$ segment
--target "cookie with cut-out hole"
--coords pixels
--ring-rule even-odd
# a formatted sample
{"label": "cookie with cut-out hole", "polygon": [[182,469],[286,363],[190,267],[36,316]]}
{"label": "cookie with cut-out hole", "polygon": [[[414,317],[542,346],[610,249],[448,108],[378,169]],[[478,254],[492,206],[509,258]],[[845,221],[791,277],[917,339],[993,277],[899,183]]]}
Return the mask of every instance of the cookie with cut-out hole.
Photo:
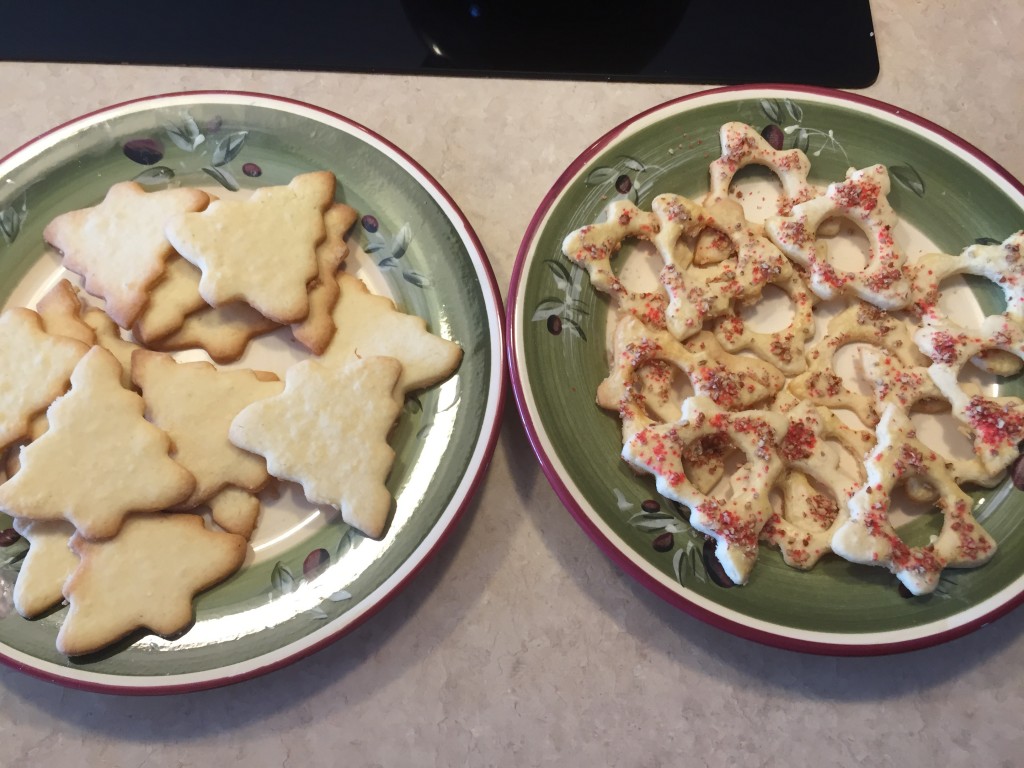
{"label": "cookie with cut-out hole", "polygon": [[[613,271],[612,260],[620,250],[623,242],[630,238],[653,242],[660,232],[661,223],[655,214],[640,209],[629,200],[618,200],[608,204],[597,222],[583,226],[565,237],[562,244],[562,253],[569,259],[587,270],[593,288],[610,296],[616,307],[655,327],[664,327],[667,298],[662,291],[634,291],[629,289]],[[675,217],[671,219],[672,232],[666,232],[663,236],[668,241],[663,258],[674,259],[674,269],[685,270],[690,262],[689,253],[678,237],[671,237],[678,227],[683,226],[684,220],[700,209],[692,204],[685,212],[680,206]]]}
{"label": "cookie with cut-out hole", "polygon": [[726,350],[733,353],[749,350],[763,360],[771,363],[788,376],[800,374],[807,369],[806,346],[815,333],[815,320],[812,309],[817,298],[808,290],[800,271],[790,269],[787,277],[781,276],[772,282],[789,297],[793,310],[793,318],[790,324],[781,330],[772,332],[754,331],[737,312],[720,319],[714,326],[715,336]]}
{"label": "cookie with cut-out hole", "polygon": [[[825,300],[844,294],[852,294],[881,308],[890,310],[904,308],[911,302],[911,284],[904,270],[905,258],[894,242],[893,231],[898,218],[886,198],[890,190],[889,174],[884,166],[876,165],[860,170],[850,169],[844,181],[830,184],[823,195],[794,206],[790,215],[770,217],[764,224],[764,232],[789,258],[809,270],[811,290]],[[867,237],[871,253],[864,268],[856,271],[841,270],[832,262],[827,244],[818,240],[817,233],[822,222],[835,217],[848,219],[860,228]]]}
{"label": "cookie with cut-out hole", "polygon": [[1024,438],[1024,401],[1013,397],[988,397],[960,383],[959,378],[963,366],[983,350],[999,349],[1024,360],[1024,330],[1008,317],[996,315],[985,318],[977,332],[968,331],[949,321],[919,328],[914,337],[919,349],[933,361],[926,371],[944,398],[949,401],[952,415],[960,422],[961,429],[972,441],[975,455],[989,476],[988,481],[978,480],[988,486],[997,481],[1001,474],[1019,455],[1018,445]]}
{"label": "cookie with cut-out hole", "polygon": [[202,211],[208,206],[209,196],[200,190],[184,188],[148,192],[139,183],[129,181],[113,185],[99,205],[62,214],[50,222],[44,230],[44,239],[62,253],[63,266],[82,277],[87,292],[104,300],[107,313],[123,328],[130,328],[145,307],[150,287],[158,280],[173,250],[163,230],[166,222],[177,215]]}
{"label": "cookie with cut-out hole", "polygon": [[710,163],[709,170],[710,180],[708,201],[726,198],[733,179],[738,171],[750,165],[759,165],[770,169],[778,178],[781,183],[783,192],[779,214],[789,213],[793,206],[815,197],[819,191],[808,180],[811,164],[805,153],[801,149],[776,150],[752,126],[739,122],[729,122],[721,126],[719,132],[722,155]]}
{"label": "cookie with cut-out hole", "polygon": [[[939,287],[944,280],[953,275],[968,274],[986,278],[1002,290],[1006,307],[1004,315],[1024,327],[1024,230],[1012,234],[1000,244],[972,244],[956,255],[933,253],[922,255],[912,266],[914,307],[926,323],[940,322],[947,319],[938,307]],[[1015,355],[1002,350],[984,350],[972,360],[979,368],[1003,376],[1015,375],[1022,368],[1022,362]]]}
{"label": "cookie with cut-out hole", "polygon": [[171,456],[195,477],[195,486],[190,496],[177,505],[177,509],[190,509],[205,503],[228,485],[252,492],[260,489],[268,480],[266,464],[262,457],[241,449],[228,440],[228,431],[233,419],[241,410],[255,401],[279,394],[284,387],[274,374],[243,369],[225,370],[206,362],[178,363],[170,355],[139,349],[132,356],[132,379],[143,395],[148,420],[167,433],[173,445]]}
{"label": "cookie with cut-out hole", "polygon": [[215,200],[205,211],[176,216],[167,223],[165,233],[178,254],[202,270],[199,290],[206,303],[216,307],[239,301],[247,303],[267,318],[281,324],[303,321],[309,313],[308,284],[318,273],[316,248],[325,238],[323,214],[333,201],[336,181],[332,173],[321,171],[296,176],[289,185],[260,188],[248,199]]}
{"label": "cookie with cut-out hole", "polygon": [[[812,164],[801,149],[777,150],[754,128],[741,122],[732,122],[722,125],[719,132],[722,155],[709,165],[710,185],[704,204],[710,204],[717,200],[727,199],[732,182],[738,171],[751,165],[762,166],[772,171],[780,182],[782,189],[777,211],[778,215],[788,215],[794,205],[818,196],[822,192],[807,179]],[[694,264],[717,263],[728,256],[733,247],[729,241],[712,229],[702,231],[695,245]],[[825,225],[831,234],[835,234],[836,228],[826,221]]]}
{"label": "cookie with cut-out hole", "polygon": [[63,588],[70,607],[56,639],[57,650],[68,656],[78,656],[95,652],[138,630],[147,630],[164,637],[176,635],[189,627],[194,619],[193,600],[196,595],[225,580],[240,568],[246,556],[247,546],[244,537],[205,529],[202,517],[186,513],[137,514],[127,519],[117,535],[104,541],[88,541],[80,533],[73,536],[70,545],[81,561]]}
{"label": "cookie with cut-out hole", "polygon": [[[786,467],[778,451],[778,444],[786,434],[789,422],[785,415],[766,411],[729,412],[721,409],[707,397],[687,398],[683,405],[681,418],[675,423],[649,425],[632,435],[624,444],[621,455],[630,465],[654,475],[658,492],[690,509],[690,525],[716,540],[715,555],[730,579],[739,584],[746,583],[757,560],[759,534],[772,514],[770,491]],[[712,435],[724,435],[747,459],[730,477],[731,496],[719,496],[700,492],[686,475],[682,462],[682,446]]]}
{"label": "cookie with cut-out hole", "polygon": [[462,358],[462,349],[458,344],[430,332],[421,317],[399,311],[390,299],[372,294],[361,280],[349,274],[343,273],[336,275],[341,294],[332,315],[337,331],[319,359],[321,364],[339,368],[356,357],[381,356],[396,358],[401,364],[401,372],[395,390],[395,396],[401,403],[407,393],[433,385],[449,377],[457,368]]}
{"label": "cookie with cut-out hole", "polygon": [[13,596],[15,608],[24,618],[34,618],[61,604],[64,598],[62,590],[64,583],[78,565],[78,557],[69,547],[69,540],[76,530],[72,524],[64,520],[29,520],[14,518],[13,528],[29,542],[29,549],[20,567],[15,585]]}
{"label": "cookie with cut-out hole", "polygon": [[170,441],[165,433],[144,419],[142,397],[120,386],[121,366],[111,353],[99,346],[92,347],[71,373],[71,390],[53,403],[46,412],[49,429],[20,452],[20,470],[0,488],[0,510],[14,517],[41,520],[67,519],[85,537],[97,539],[113,536],[130,513],[165,509],[189,498],[196,481],[186,469],[169,457]]}
{"label": "cookie with cut-out hole", "polygon": [[[837,419],[825,408],[803,401],[787,412],[788,428],[776,448],[787,469],[776,484],[782,491],[782,508],[774,509],[759,535],[762,540],[779,549],[787,565],[802,570],[809,570],[826,554],[831,551],[830,541],[835,531],[847,518],[846,505],[849,498],[863,482],[864,476],[848,472],[841,461],[847,446],[843,441],[844,429],[836,430]],[[807,479],[814,479],[819,489],[812,488]]]}
{"label": "cookie with cut-out hole", "polygon": [[[915,429],[909,418],[894,404],[888,404],[877,426],[877,445],[866,458],[867,482],[851,498],[848,504],[849,519],[837,529],[832,539],[832,551],[853,562],[889,568],[913,595],[922,595],[934,591],[943,570],[948,567],[976,567],[988,561],[996,552],[996,542],[972,515],[973,501],[955,482],[941,456],[917,439]],[[892,490],[912,476],[922,477],[939,495],[936,504],[943,517],[942,531],[926,546],[910,546],[901,538],[889,519]]]}
{"label": "cookie with cut-out hole", "polygon": [[0,314],[0,415],[0,447],[5,447],[28,434],[31,419],[45,409],[66,390],[73,370],[89,349],[83,342],[63,336],[50,335],[44,331],[40,316],[32,310],[21,308],[10,308]]}
{"label": "cookie with cut-out hole", "polygon": [[[750,303],[760,298],[764,287],[771,283],[785,283],[793,269],[783,254],[746,219],[741,206],[733,200],[720,200],[701,208],[676,195],[659,195],[652,203],[652,209],[660,221],[660,234],[653,240],[665,264],[660,274],[660,280],[669,297],[669,304],[665,312],[667,329],[682,340],[700,330],[706,320],[727,314],[735,302]],[[681,229],[681,235],[704,227],[710,227],[728,238],[736,256],[709,267],[682,267],[678,256],[679,238],[672,229]],[[681,218],[685,220],[685,228],[673,223]]]}
{"label": "cookie with cut-out hole", "polygon": [[314,360],[305,360],[288,369],[283,393],[256,402],[243,409],[232,422],[228,436],[236,446],[265,457],[270,475],[302,484],[307,500],[330,505],[340,510],[345,522],[376,539],[383,535],[392,500],[385,483],[395,457],[386,439],[402,407],[394,395],[402,365],[394,358],[377,356],[351,359],[340,367],[326,366]]}
{"label": "cookie with cut-out hole", "polygon": [[765,401],[785,387],[785,377],[773,366],[760,360],[728,354],[721,347],[710,332],[703,332],[682,343],[666,330],[650,328],[628,314],[620,319],[614,332],[611,370],[597,389],[597,404],[603,408],[619,412],[624,442],[637,431],[653,423],[647,404],[647,397],[637,379],[637,371],[653,361],[663,361],[687,377],[695,394],[703,395],[722,408],[737,410]]}
{"label": "cookie with cut-out hole", "polygon": [[865,302],[856,302],[831,319],[827,327],[825,337],[808,352],[808,370],[789,381],[788,390],[798,397],[807,399],[819,405],[850,410],[867,426],[875,426],[879,417],[874,398],[851,389],[834,370],[834,358],[838,350],[849,344],[858,343],[869,344],[884,350],[893,355],[906,367],[918,366],[927,361],[918,350],[905,322]]}

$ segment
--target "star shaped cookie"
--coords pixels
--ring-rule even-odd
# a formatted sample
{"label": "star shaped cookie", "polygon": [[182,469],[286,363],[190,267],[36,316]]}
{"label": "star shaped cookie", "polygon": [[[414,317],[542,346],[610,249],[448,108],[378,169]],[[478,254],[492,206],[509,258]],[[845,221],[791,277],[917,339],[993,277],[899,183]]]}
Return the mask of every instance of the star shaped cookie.
{"label": "star shaped cookie", "polygon": [[29,550],[20,568],[14,590],[14,604],[19,614],[26,618],[35,618],[63,601],[62,589],[66,580],[78,565],[78,556],[68,548],[69,540],[75,532],[74,526],[63,520],[27,520],[15,518],[13,525],[16,531],[30,543]]}
{"label": "star shaped cookie", "polygon": [[57,649],[70,657],[96,651],[138,629],[144,628],[166,637],[186,629],[193,620],[193,599],[195,595],[222,581],[241,567],[247,551],[245,539],[236,535],[207,530],[200,516],[186,513],[136,515],[126,520],[117,536],[101,542],[88,541],[77,533],[69,545],[82,561],[65,585],[64,592],[71,606],[57,636]]}
{"label": "star shaped cookie", "polygon": [[53,336],[44,332],[40,316],[31,310],[20,308],[11,308],[0,314],[0,388],[0,449],[29,434],[29,419],[45,408],[66,390],[72,371],[88,350],[88,346],[80,341],[62,336]]}
{"label": "star shaped cookie", "polygon": [[189,498],[180,504],[180,509],[188,509],[203,504],[228,485],[254,491],[262,487],[268,479],[265,461],[261,457],[237,447],[228,440],[228,432],[232,419],[245,407],[258,400],[279,394],[285,386],[274,375],[250,370],[222,370],[207,362],[178,363],[169,355],[139,349],[132,356],[132,380],[141,389],[149,420],[167,433],[173,445],[172,456],[195,477],[196,486]]}
{"label": "star shaped cookie", "polygon": [[395,456],[386,439],[402,405],[392,396],[402,368],[396,359],[385,357],[355,358],[339,369],[329,368],[309,359],[301,362],[287,370],[285,388],[282,394],[256,402],[242,410],[233,420],[228,436],[235,445],[266,457],[270,475],[302,484],[307,500],[340,508],[344,521],[371,537],[381,537],[390,510],[391,496],[384,484]]}
{"label": "star shaped cookie", "polygon": [[131,328],[146,304],[149,287],[159,279],[173,250],[164,233],[164,225],[171,217],[184,212],[199,212],[207,206],[210,196],[200,190],[185,188],[148,192],[137,182],[123,182],[112,186],[100,205],[62,214],[49,223],[44,231],[44,239],[63,254],[63,266],[84,278],[86,291],[105,300],[107,313],[123,328]]}
{"label": "star shaped cookie", "polygon": [[206,302],[214,306],[242,300],[271,320],[283,324],[298,322],[308,317],[309,305],[307,284],[318,274],[316,248],[325,238],[324,213],[334,198],[335,178],[330,172],[321,171],[296,176],[288,186],[262,187],[247,200],[216,200],[204,212],[179,215],[167,222],[166,235],[180,255],[203,271],[198,290]]}
{"label": "star shaped cookie", "polygon": [[370,293],[360,279],[344,273],[337,276],[341,294],[332,316],[337,329],[333,338],[320,357],[321,364],[338,367],[355,358],[379,355],[396,358],[401,363],[402,371],[395,389],[395,397],[401,402],[408,392],[432,385],[448,377],[459,365],[463,353],[460,345],[429,332],[422,318],[399,311],[391,300]]}
{"label": "star shaped cookie", "polygon": [[102,347],[93,346],[71,374],[72,389],[47,409],[48,431],[20,451],[20,471],[0,487],[0,509],[14,517],[45,520],[66,519],[85,537],[96,539],[114,536],[129,513],[165,509],[188,498],[196,484],[191,474],[168,456],[170,443],[166,434],[143,418],[143,398],[121,387],[121,366],[113,355]]}

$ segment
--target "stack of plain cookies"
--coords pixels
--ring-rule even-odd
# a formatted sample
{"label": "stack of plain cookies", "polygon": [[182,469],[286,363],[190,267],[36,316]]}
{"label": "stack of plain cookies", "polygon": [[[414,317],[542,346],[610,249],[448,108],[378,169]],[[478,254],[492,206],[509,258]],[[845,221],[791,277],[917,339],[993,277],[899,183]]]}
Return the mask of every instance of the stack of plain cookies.
{"label": "stack of plain cookies", "polygon": [[[0,313],[0,440],[6,479],[0,486],[0,506],[30,545],[15,586],[15,606],[22,617],[35,618],[66,602],[70,605],[57,637],[57,650],[70,656],[92,653],[142,628],[167,637],[187,629],[193,619],[193,596],[233,575],[242,565],[261,514],[260,493],[274,478],[301,484],[309,502],[337,507],[344,521],[372,538],[383,536],[392,503],[385,483],[395,455],[387,440],[408,392],[440,382],[457,369],[463,352],[457,344],[430,333],[421,318],[400,312],[390,300],[370,293],[360,279],[340,271],[348,253],[345,239],[358,213],[335,200],[335,176],[327,171],[298,175],[287,185],[257,189],[249,198],[220,199],[194,188],[148,191],[133,181],[113,185],[100,205],[59,215],[45,228],[44,239],[60,252],[63,266],[80,278],[89,300],[67,279],[60,280],[32,309],[15,307]],[[283,382],[273,373],[223,365],[239,360],[253,337],[285,328],[310,356],[286,370]],[[214,362],[178,362],[170,352],[202,348]]]}

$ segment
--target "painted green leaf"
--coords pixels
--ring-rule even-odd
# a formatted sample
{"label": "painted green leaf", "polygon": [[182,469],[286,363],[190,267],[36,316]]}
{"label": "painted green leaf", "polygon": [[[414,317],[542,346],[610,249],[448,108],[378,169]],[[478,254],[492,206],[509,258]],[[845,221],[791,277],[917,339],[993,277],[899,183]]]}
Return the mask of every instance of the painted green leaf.
{"label": "painted green leaf", "polygon": [[635,187],[637,196],[639,199],[645,197],[654,185],[654,179],[646,179]]}
{"label": "painted green leaf", "polygon": [[231,191],[238,191],[240,187],[237,181],[227,169],[205,166],[201,169],[213,178],[224,187]]}
{"label": "painted green leaf", "polygon": [[912,191],[921,198],[925,193],[925,182],[918,172],[910,165],[889,166],[889,173],[896,181],[906,188]]}
{"label": "painted green leaf", "polygon": [[613,168],[605,166],[601,166],[592,170],[585,179],[585,183],[589,186],[597,185],[609,181],[617,175],[617,171]]}
{"label": "painted green leaf", "polygon": [[411,284],[421,288],[428,287],[431,285],[431,281],[423,274],[413,271],[403,271],[402,275],[405,280]]}
{"label": "painted green leaf", "polygon": [[391,256],[387,256],[378,262],[378,266],[383,269],[393,268],[398,266],[398,262],[395,258]]}
{"label": "painted green leaf", "polygon": [[764,113],[773,123],[777,123],[781,122],[781,115],[776,101],[771,99],[760,99],[759,102],[761,108]]}
{"label": "painted green leaf", "polygon": [[642,172],[646,171],[646,166],[638,159],[628,156],[623,156],[621,161],[623,166],[630,170],[637,172]]}
{"label": "painted green leaf", "polygon": [[563,319],[564,321],[564,325],[569,328],[570,332],[585,342],[587,337],[580,324],[576,321],[567,317]]}
{"label": "painted green leaf", "polygon": [[364,249],[366,253],[371,254],[381,250],[386,246],[382,243],[378,242],[370,242]]}
{"label": "painted green leaf", "polygon": [[399,231],[395,236],[392,247],[392,254],[396,259],[400,259],[404,256],[412,238],[412,232],[408,222],[401,227]]}
{"label": "painted green leaf", "polygon": [[193,143],[179,127],[169,123],[165,125],[165,131],[170,139],[178,148],[190,153],[193,149]]}
{"label": "painted green leaf", "polygon": [[20,232],[21,224],[21,217],[18,212],[12,205],[0,211],[0,233],[8,244],[12,244]]}
{"label": "painted green leaf", "polygon": [[352,527],[346,527],[346,529],[339,539],[338,543],[335,548],[334,557],[334,561],[343,556],[354,547],[354,535]]}
{"label": "painted green leaf", "polygon": [[544,261],[555,278],[556,284],[562,291],[571,281],[569,270],[559,261],[549,259]]}
{"label": "painted green leaf", "polygon": [[559,315],[564,311],[565,307],[563,302],[554,298],[546,298],[538,304],[531,319],[533,321],[539,321],[544,320],[553,315]]}
{"label": "painted green leaf", "polygon": [[171,168],[164,166],[154,166],[144,170],[131,179],[143,185],[156,185],[164,183],[174,178],[175,174]]}
{"label": "painted green leaf", "polygon": [[280,561],[276,562],[271,574],[271,585],[274,591],[284,594],[288,594],[294,591],[296,587],[296,580],[288,568]]}
{"label": "painted green leaf", "polygon": [[672,569],[677,581],[682,585],[685,585],[685,572],[683,568],[684,552],[682,549],[678,549],[673,555],[672,564]]}
{"label": "painted green leaf", "polygon": [[801,128],[798,133],[795,142],[795,147],[806,153],[809,148],[809,135],[806,129]]}
{"label": "painted green leaf", "polygon": [[803,115],[802,108],[795,102],[787,98],[782,101],[788,114],[792,120],[798,123],[802,121]]}
{"label": "painted green leaf", "polygon": [[974,243],[980,245],[999,245],[1002,243],[1000,241],[994,238],[988,237],[981,237],[976,239],[975,239]]}
{"label": "painted green leaf", "polygon": [[212,157],[212,162],[214,166],[221,166],[226,164],[233,160],[241,151],[245,143],[248,131],[238,131],[225,137],[217,144]]}

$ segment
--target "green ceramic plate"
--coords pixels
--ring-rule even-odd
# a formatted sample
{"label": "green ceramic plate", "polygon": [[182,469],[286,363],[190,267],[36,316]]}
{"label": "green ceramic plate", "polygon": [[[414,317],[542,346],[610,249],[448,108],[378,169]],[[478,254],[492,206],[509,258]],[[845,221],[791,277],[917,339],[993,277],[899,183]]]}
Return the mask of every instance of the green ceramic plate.
{"label": "green ceramic plate", "polygon": [[[905,599],[889,572],[828,557],[807,574],[786,567],[777,553],[764,548],[749,584],[740,588],[718,587],[705,568],[702,537],[690,529],[681,512],[657,496],[652,479],[636,477],[619,458],[621,445],[617,419],[594,406],[595,387],[607,373],[605,350],[606,301],[592,290],[585,273],[560,255],[565,234],[596,220],[609,199],[628,196],[644,207],[661,192],[700,197],[707,189],[708,163],[719,155],[718,129],[726,121],[744,121],[759,128],[779,125],[787,147],[801,146],[812,159],[812,180],[822,184],[843,178],[848,167],[885,163],[894,182],[890,200],[901,218],[940,249],[953,253],[982,238],[1001,240],[1024,226],[1024,188],[991,160],[939,126],[884,104],[842,93],[807,88],[745,87],[710,91],[661,105],[622,124],[598,140],[564,172],[537,211],[520,249],[509,295],[510,363],[518,407],[545,472],[571,513],[598,545],[624,569],[673,604],[731,632],[774,645],[826,653],[867,654],[915,648],[958,636],[1002,614],[1021,600],[1024,587],[1024,499],[1008,484],[975,494],[978,516],[1000,544],[995,560],[977,570],[948,571],[935,595]],[[987,312],[998,311],[999,301],[993,287],[972,285],[977,304]],[[1003,394],[1024,395],[1019,377],[994,385]],[[928,536],[924,516],[907,524],[908,536]]]}
{"label": "green ceramic plate", "polygon": [[[335,512],[309,504],[293,486],[268,499],[247,563],[239,574],[197,599],[195,626],[171,641],[137,634],[98,656],[69,661],[56,652],[53,644],[64,610],[26,622],[11,609],[10,591],[25,547],[23,540],[0,548],[0,653],[5,661],[32,674],[78,687],[125,692],[167,692],[212,687],[280,667],[330,642],[374,613],[418,568],[449,531],[480,482],[494,448],[503,400],[504,355],[500,295],[480,243],[454,202],[420,166],[386,140],[340,116],[285,99],[242,93],[188,93],[143,99],[90,114],[51,131],[0,161],[0,288],[8,305],[30,305],[62,275],[58,259],[44,249],[40,232],[54,214],[98,203],[112,183],[135,178],[153,188],[178,184],[205,186],[225,197],[261,186],[286,183],[297,173],[320,169],[334,171],[339,181],[337,199],[356,208],[362,216],[349,238],[351,253],[346,268],[364,278],[375,292],[390,295],[403,310],[422,316],[432,331],[460,343],[465,354],[455,376],[409,401],[390,440],[398,455],[387,484],[396,501],[384,540],[367,540],[344,525]],[[280,372],[303,355],[284,331],[256,341],[238,364]]]}

